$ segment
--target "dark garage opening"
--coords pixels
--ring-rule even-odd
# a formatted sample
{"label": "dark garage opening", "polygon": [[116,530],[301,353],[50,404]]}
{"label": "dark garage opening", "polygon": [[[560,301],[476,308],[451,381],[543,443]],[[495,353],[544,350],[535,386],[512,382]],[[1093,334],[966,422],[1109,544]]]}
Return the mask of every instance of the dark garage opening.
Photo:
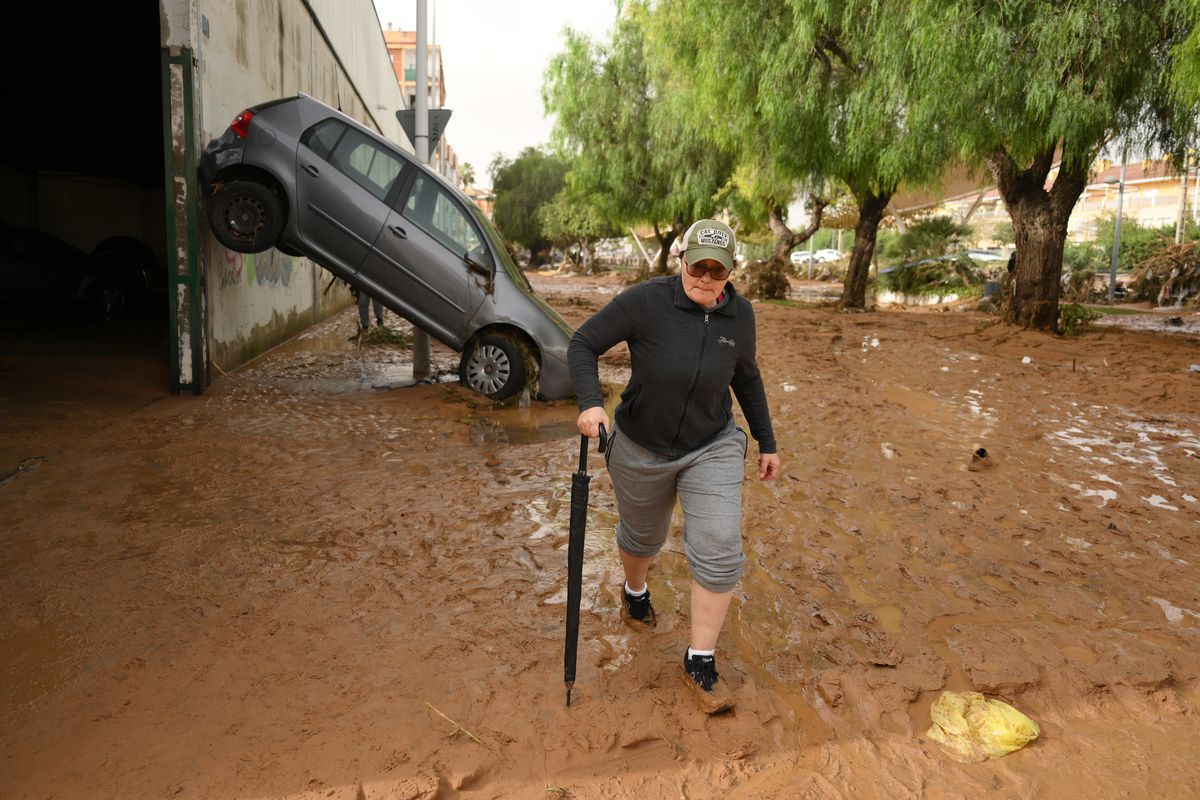
{"label": "dark garage opening", "polygon": [[110,417],[151,402],[169,391],[168,309],[166,296],[163,106],[159,3],[146,0],[116,4],[71,1],[24,4],[20,21],[0,26],[0,68],[5,79],[6,122],[0,128],[0,482],[20,464],[49,455]]}

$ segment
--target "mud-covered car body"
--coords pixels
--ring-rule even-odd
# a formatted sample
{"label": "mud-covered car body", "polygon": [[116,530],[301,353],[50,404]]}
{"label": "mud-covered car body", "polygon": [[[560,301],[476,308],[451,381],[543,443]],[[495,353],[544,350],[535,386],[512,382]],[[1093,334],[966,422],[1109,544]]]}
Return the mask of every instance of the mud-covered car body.
{"label": "mud-covered car body", "polygon": [[306,256],[464,355],[459,374],[464,383],[499,400],[521,390],[508,379],[518,377],[548,400],[573,395],[565,362],[571,327],[536,294],[509,254],[502,239],[478,208],[444,179],[370,129],[305,94],[248,108],[201,155],[200,174],[207,191],[213,232],[224,245],[243,252],[258,252],[273,246],[288,254]]}

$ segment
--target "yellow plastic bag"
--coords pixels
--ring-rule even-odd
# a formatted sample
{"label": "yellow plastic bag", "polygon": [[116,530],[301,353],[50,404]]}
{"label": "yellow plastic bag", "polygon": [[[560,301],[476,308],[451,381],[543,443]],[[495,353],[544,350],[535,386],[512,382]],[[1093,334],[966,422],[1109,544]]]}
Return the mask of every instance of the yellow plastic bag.
{"label": "yellow plastic bag", "polygon": [[989,700],[977,692],[944,692],[931,707],[932,725],[926,733],[928,738],[942,745],[949,755],[964,763],[974,763],[1002,756],[1021,748],[1038,737],[1040,731],[1036,723],[1012,706],[997,700]]}

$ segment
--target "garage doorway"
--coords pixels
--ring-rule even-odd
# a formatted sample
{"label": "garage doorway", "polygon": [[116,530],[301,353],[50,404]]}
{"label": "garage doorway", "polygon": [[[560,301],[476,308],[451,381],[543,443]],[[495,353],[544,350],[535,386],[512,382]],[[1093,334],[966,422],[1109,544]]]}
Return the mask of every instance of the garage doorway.
{"label": "garage doorway", "polygon": [[51,451],[117,414],[153,401],[171,390],[164,155],[163,72],[159,2],[152,0],[112,4],[68,0],[23,5],[22,23],[0,26],[0,68],[7,77],[4,101],[10,112],[0,134],[0,388],[0,477],[15,463]]}

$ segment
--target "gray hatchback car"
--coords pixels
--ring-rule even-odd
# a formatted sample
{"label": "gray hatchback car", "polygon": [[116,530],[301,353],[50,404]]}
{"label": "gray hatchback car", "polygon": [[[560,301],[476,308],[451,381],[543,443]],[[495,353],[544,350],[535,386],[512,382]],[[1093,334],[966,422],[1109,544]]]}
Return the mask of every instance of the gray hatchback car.
{"label": "gray hatchback car", "polygon": [[305,94],[252,106],[238,115],[222,136],[209,143],[200,160],[200,176],[207,190],[209,223],[217,240],[231,250],[250,254],[274,247],[289,255],[306,256],[462,354],[458,375],[463,384],[498,401],[514,396],[528,385],[544,399],[562,399],[573,394],[565,361],[572,328],[536,294],[511,257],[498,233],[478,208],[441,177],[365,126]]}

